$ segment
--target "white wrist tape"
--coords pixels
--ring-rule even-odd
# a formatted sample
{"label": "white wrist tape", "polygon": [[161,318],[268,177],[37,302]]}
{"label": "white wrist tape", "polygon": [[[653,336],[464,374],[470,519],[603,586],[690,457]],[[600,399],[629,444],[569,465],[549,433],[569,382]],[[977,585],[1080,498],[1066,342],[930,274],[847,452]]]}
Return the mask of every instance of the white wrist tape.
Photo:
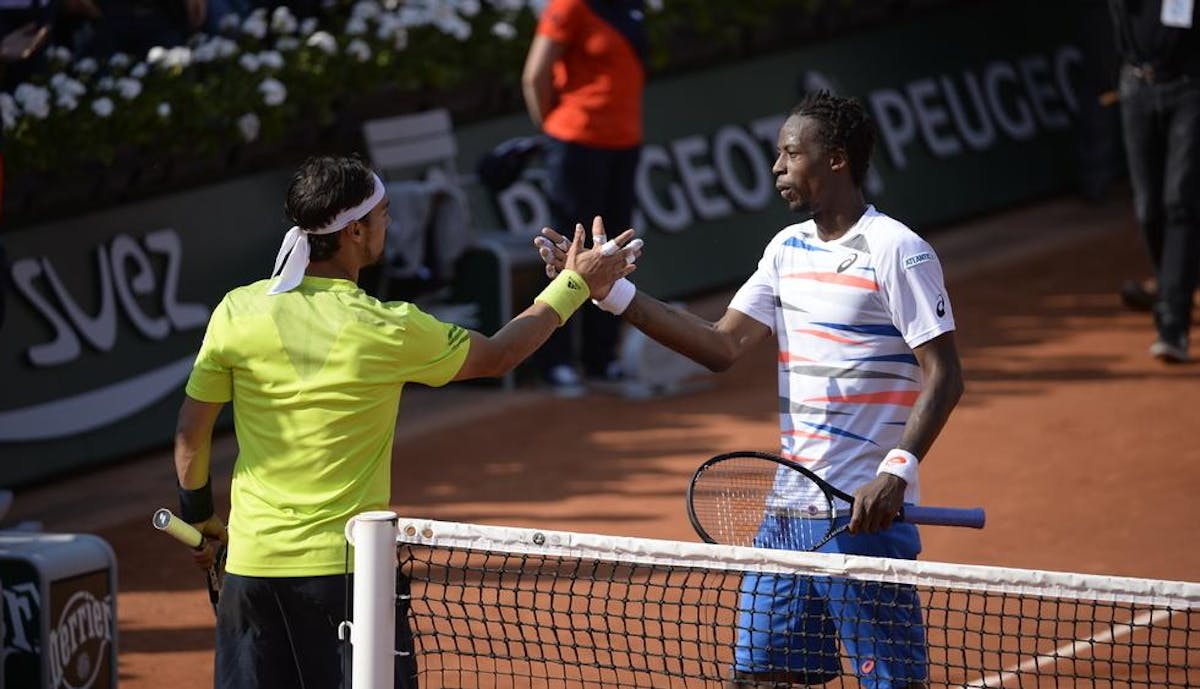
{"label": "white wrist tape", "polygon": [[606,297],[602,300],[591,300],[594,304],[602,310],[618,316],[624,312],[636,294],[637,290],[633,283],[625,278],[619,278],[612,286]]}
{"label": "white wrist tape", "polygon": [[919,473],[918,458],[908,451],[896,448],[889,451],[877,469],[877,475],[886,473],[897,476],[906,482],[905,497],[905,502],[914,503],[919,502]]}

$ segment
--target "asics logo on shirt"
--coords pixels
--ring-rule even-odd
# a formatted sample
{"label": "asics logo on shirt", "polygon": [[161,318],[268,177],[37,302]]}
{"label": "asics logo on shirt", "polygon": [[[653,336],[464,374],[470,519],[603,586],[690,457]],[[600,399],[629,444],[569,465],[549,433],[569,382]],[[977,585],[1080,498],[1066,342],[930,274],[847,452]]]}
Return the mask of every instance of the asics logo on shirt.
{"label": "asics logo on shirt", "polygon": [[854,264],[856,260],[858,255],[853,253],[845,259],[837,266],[836,271],[838,273],[842,273],[852,265]]}
{"label": "asics logo on shirt", "polygon": [[940,295],[936,304],[936,312],[938,317],[940,318],[944,317],[946,313],[945,304],[945,299],[944,295]]}

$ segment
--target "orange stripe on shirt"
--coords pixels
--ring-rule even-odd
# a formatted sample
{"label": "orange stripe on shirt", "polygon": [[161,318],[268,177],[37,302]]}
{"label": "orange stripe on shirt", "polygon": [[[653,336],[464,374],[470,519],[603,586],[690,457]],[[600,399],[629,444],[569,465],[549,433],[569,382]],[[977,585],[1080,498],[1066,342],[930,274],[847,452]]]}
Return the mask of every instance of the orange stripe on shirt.
{"label": "orange stripe on shirt", "polygon": [[872,291],[877,291],[878,287],[877,283],[871,279],[836,273],[820,272],[802,272],[782,275],[781,278],[802,279],[865,289]]}
{"label": "orange stripe on shirt", "polygon": [[779,351],[779,363],[802,362],[812,362],[816,360],[810,358],[784,351]]}
{"label": "orange stripe on shirt", "polygon": [[859,345],[864,341],[847,338],[820,330],[810,329],[795,329],[793,332],[810,335],[821,338],[844,344]]}
{"label": "orange stripe on shirt", "polygon": [[786,452],[781,452],[782,457],[791,461],[804,464],[811,464],[820,461],[820,458],[815,458],[805,457]]}
{"label": "orange stripe on shirt", "polygon": [[884,392],[866,393],[806,399],[805,402],[839,402],[869,404],[891,404],[909,407],[913,406],[920,393],[916,391],[888,391]]}
{"label": "orange stripe on shirt", "polygon": [[805,430],[794,429],[792,430],[785,430],[780,433],[784,436],[803,437],[821,440],[832,441],[833,437],[828,435],[816,433]]}

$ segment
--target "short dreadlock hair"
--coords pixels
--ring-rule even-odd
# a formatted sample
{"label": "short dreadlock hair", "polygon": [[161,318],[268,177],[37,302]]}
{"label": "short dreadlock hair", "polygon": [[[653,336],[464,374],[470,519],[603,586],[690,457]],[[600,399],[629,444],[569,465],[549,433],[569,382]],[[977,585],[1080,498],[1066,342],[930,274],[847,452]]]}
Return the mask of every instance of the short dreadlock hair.
{"label": "short dreadlock hair", "polygon": [[875,139],[874,123],[858,100],[836,96],[824,90],[809,92],[790,112],[790,116],[807,117],[819,122],[819,137],[826,150],[840,148],[846,152],[853,181],[859,187],[863,187]]}

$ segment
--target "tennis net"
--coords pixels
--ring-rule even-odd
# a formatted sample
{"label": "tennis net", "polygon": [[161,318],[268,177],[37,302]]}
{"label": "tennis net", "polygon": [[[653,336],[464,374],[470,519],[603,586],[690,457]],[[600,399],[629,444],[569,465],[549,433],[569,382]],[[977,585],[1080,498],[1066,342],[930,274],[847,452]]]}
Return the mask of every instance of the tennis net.
{"label": "tennis net", "polygon": [[786,687],[795,670],[805,668],[807,683],[829,686],[889,687],[923,683],[931,687],[1200,687],[1200,584],[760,549],[400,518],[396,526],[399,569],[411,586],[408,614],[422,689],[505,689],[511,687],[726,687],[736,671],[756,673],[757,687]]}

